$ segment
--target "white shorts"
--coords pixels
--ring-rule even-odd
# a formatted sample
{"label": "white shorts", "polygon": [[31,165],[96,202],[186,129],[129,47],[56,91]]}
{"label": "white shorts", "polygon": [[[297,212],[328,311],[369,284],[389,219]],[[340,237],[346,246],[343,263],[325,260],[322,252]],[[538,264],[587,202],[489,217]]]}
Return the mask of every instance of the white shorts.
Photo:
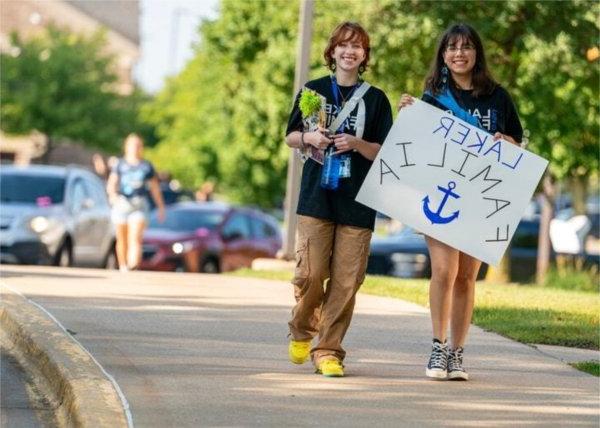
{"label": "white shorts", "polygon": [[120,194],[117,200],[112,207],[111,217],[113,223],[117,225],[140,222],[148,222],[149,218],[149,204],[146,198],[142,196],[126,197]]}

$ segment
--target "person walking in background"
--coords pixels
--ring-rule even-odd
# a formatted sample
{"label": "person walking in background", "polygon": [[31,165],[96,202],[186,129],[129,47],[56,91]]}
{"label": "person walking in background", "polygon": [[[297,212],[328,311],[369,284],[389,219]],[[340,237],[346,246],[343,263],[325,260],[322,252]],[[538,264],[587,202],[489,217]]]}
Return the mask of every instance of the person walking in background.
{"label": "person walking in background", "polygon": [[[325,118],[318,129],[310,131],[303,117],[300,104],[302,92],[297,96],[290,116],[286,133],[286,143],[290,148],[303,150],[312,148],[325,151],[324,167],[313,157],[307,159],[303,168],[297,212],[298,216],[296,258],[297,265],[293,281],[296,302],[289,325],[289,359],[297,365],[306,362],[310,355],[318,373],[335,378],[344,375],[343,361],[346,355],[342,342],[352,319],[356,294],[364,279],[371,237],[375,220],[375,211],[354,200],[392,124],[391,106],[384,92],[363,82],[359,76],[367,69],[370,53],[369,35],[358,23],[344,22],[333,31],[324,53],[326,64],[333,74],[307,82],[305,90],[312,91],[318,101],[321,96],[324,102],[319,116]],[[312,339],[318,335],[317,344],[311,349]]]}
{"label": "person walking in background", "polygon": [[209,202],[213,201],[215,185],[216,184],[210,181],[205,181],[199,188],[195,193],[195,197],[196,201],[201,202]]}
{"label": "person walking in background", "polygon": [[112,207],[112,220],[116,228],[116,252],[120,270],[125,271],[136,269],[141,261],[143,232],[148,221],[149,209],[148,195],[151,195],[157,207],[158,221],[163,222],[165,218],[164,204],[155,169],[151,163],[143,159],[143,140],[137,134],[131,134],[124,140],[124,157],[118,160],[112,169],[107,182],[107,191]]}
{"label": "person walking in background", "polygon": [[102,180],[107,181],[110,170],[103,156],[99,153],[94,153],[91,160],[94,171]]}
{"label": "person walking in background", "polygon": [[[493,79],[488,69],[483,46],[480,37],[473,28],[465,24],[457,24],[450,27],[441,37],[430,72],[426,80],[425,91],[422,100],[444,110],[492,134],[494,141],[501,139],[517,145],[522,141],[523,130],[516,109],[508,92]],[[455,380],[468,380],[469,376],[463,366],[463,352],[473,312],[475,283],[481,265],[481,261],[428,236],[426,238],[431,260],[431,278],[429,299],[433,332],[432,352],[426,369],[426,376],[431,378]],[[412,104],[412,97],[404,93],[401,98],[399,109]],[[447,346],[447,332],[449,324],[451,332],[451,344]]]}

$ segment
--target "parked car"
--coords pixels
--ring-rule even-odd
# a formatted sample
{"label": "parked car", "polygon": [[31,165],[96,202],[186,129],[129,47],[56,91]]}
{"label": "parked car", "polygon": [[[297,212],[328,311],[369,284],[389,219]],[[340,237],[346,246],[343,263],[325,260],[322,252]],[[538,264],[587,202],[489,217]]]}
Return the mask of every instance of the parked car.
{"label": "parked car", "polygon": [[255,258],[274,258],[282,243],[279,227],[274,218],[254,209],[234,206],[215,202],[183,202],[168,206],[166,210],[166,221],[160,224],[154,213],[144,236],[141,269],[168,271],[182,271],[216,273],[249,267]]}
{"label": "parked car", "polygon": [[[171,205],[175,203],[180,202],[192,201],[195,199],[192,191],[173,186],[169,183],[161,182],[160,185],[160,189],[163,197],[163,201],[165,205]],[[152,209],[156,208],[153,198],[149,198],[150,208]]]}
{"label": "parked car", "polygon": [[[431,264],[425,237],[409,227],[405,227],[399,232],[383,238],[374,238],[371,243],[371,250],[367,270],[369,274],[394,276],[405,278],[416,278],[431,277]],[[510,260],[511,279],[517,281],[527,281],[533,278],[535,274],[539,228],[539,220],[522,220],[516,230],[509,248]],[[487,271],[487,265],[483,264],[478,275],[481,280]]]}
{"label": "parked car", "polygon": [[39,165],[23,167],[3,165],[0,169],[0,261],[4,263],[33,264],[49,264],[67,266],[75,265],[113,268],[116,264],[114,249],[115,237],[110,215],[110,209],[103,183],[98,177],[85,169],[73,167],[43,166]]}

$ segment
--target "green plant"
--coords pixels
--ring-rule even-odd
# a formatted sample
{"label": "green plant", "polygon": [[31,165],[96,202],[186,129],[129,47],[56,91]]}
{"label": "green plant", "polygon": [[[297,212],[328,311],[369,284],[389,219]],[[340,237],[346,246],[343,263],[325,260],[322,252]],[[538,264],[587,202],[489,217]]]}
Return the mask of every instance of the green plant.
{"label": "green plant", "polygon": [[301,94],[299,102],[299,108],[304,118],[312,115],[318,113],[321,108],[321,99],[319,95],[313,90],[309,89],[304,89]]}
{"label": "green plant", "polygon": [[0,103],[2,107],[0,114],[1,130],[10,134],[26,134],[35,129],[48,137],[48,152],[55,141],[66,139],[107,151],[116,152],[121,149],[121,141],[129,132],[138,131],[151,140],[154,128],[141,120],[138,116],[140,106],[148,102],[151,98],[137,90],[131,95],[125,96],[117,93],[117,76],[114,70],[115,58],[106,51],[106,34],[100,31],[88,36],[78,34],[50,25],[46,30],[34,36],[26,38],[14,33],[9,38],[10,50],[0,53]]}
{"label": "green plant", "polygon": [[[476,300],[472,323],[483,328],[524,343],[553,345],[577,347],[589,349],[600,349],[600,338],[598,334],[598,328],[600,321],[600,299],[595,295],[575,290],[554,289],[531,285],[477,283],[475,295]],[[403,279],[368,275],[360,291],[363,293],[402,299],[424,306],[428,306],[428,281],[423,279]],[[291,280],[292,272],[279,272],[253,271],[248,269],[234,272],[238,276],[248,276],[287,281]]]}
{"label": "green plant", "polygon": [[588,373],[597,377],[600,377],[600,363],[597,361],[586,361],[582,362],[576,363],[571,363],[570,365],[579,370]]}
{"label": "green plant", "polygon": [[600,277],[597,268],[595,267],[577,269],[570,267],[555,268],[550,270],[547,274],[543,285],[544,287],[557,288],[568,290],[575,290],[596,293],[600,292]]}

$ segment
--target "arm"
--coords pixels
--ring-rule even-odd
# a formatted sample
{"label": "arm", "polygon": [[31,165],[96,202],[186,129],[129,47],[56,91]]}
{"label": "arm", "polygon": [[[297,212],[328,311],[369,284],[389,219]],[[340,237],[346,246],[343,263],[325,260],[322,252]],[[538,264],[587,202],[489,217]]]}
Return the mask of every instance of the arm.
{"label": "arm", "polygon": [[414,101],[413,97],[409,94],[403,93],[397,107],[397,109],[398,113],[401,109],[414,103]]}
{"label": "arm", "polygon": [[159,222],[163,222],[165,218],[165,214],[164,203],[161,190],[160,189],[159,181],[155,174],[155,176],[151,178],[149,183],[150,191],[152,197],[157,207],[158,211],[158,218]]}
{"label": "arm", "polygon": [[501,87],[503,98],[504,99],[502,103],[505,117],[505,128],[502,133],[498,132],[494,133],[494,140],[503,139],[515,145],[519,146],[522,141],[523,134],[523,130],[517,111],[516,107],[509,93],[505,89]]}
{"label": "arm", "polygon": [[520,142],[519,144],[515,139],[508,135],[500,133],[501,132],[496,132],[493,136],[493,141],[498,141],[496,140],[502,139],[511,143],[515,145],[520,146]]}
{"label": "arm", "polygon": [[330,143],[331,145],[331,141],[324,133],[324,129],[320,127],[319,131],[307,132],[293,131],[286,136],[286,144],[291,148],[296,148],[300,149],[304,145],[308,144],[313,146],[319,149],[325,149]]}
{"label": "arm", "polygon": [[393,121],[391,107],[389,101],[383,92],[379,91],[378,101],[375,107],[375,116],[374,130],[369,136],[377,142],[370,142],[349,134],[337,134],[333,136],[337,152],[335,153],[342,153],[351,150],[355,150],[368,160],[373,161],[376,157],[391,127]]}
{"label": "arm", "polygon": [[368,142],[360,138],[347,134],[335,134],[333,138],[337,151],[336,154],[343,153],[351,150],[355,150],[369,160],[373,161],[376,157],[381,147],[381,144]]}
{"label": "arm", "polygon": [[106,186],[106,190],[108,197],[110,203],[113,204],[116,200],[118,196],[118,176],[115,172],[111,172],[108,178]]}

